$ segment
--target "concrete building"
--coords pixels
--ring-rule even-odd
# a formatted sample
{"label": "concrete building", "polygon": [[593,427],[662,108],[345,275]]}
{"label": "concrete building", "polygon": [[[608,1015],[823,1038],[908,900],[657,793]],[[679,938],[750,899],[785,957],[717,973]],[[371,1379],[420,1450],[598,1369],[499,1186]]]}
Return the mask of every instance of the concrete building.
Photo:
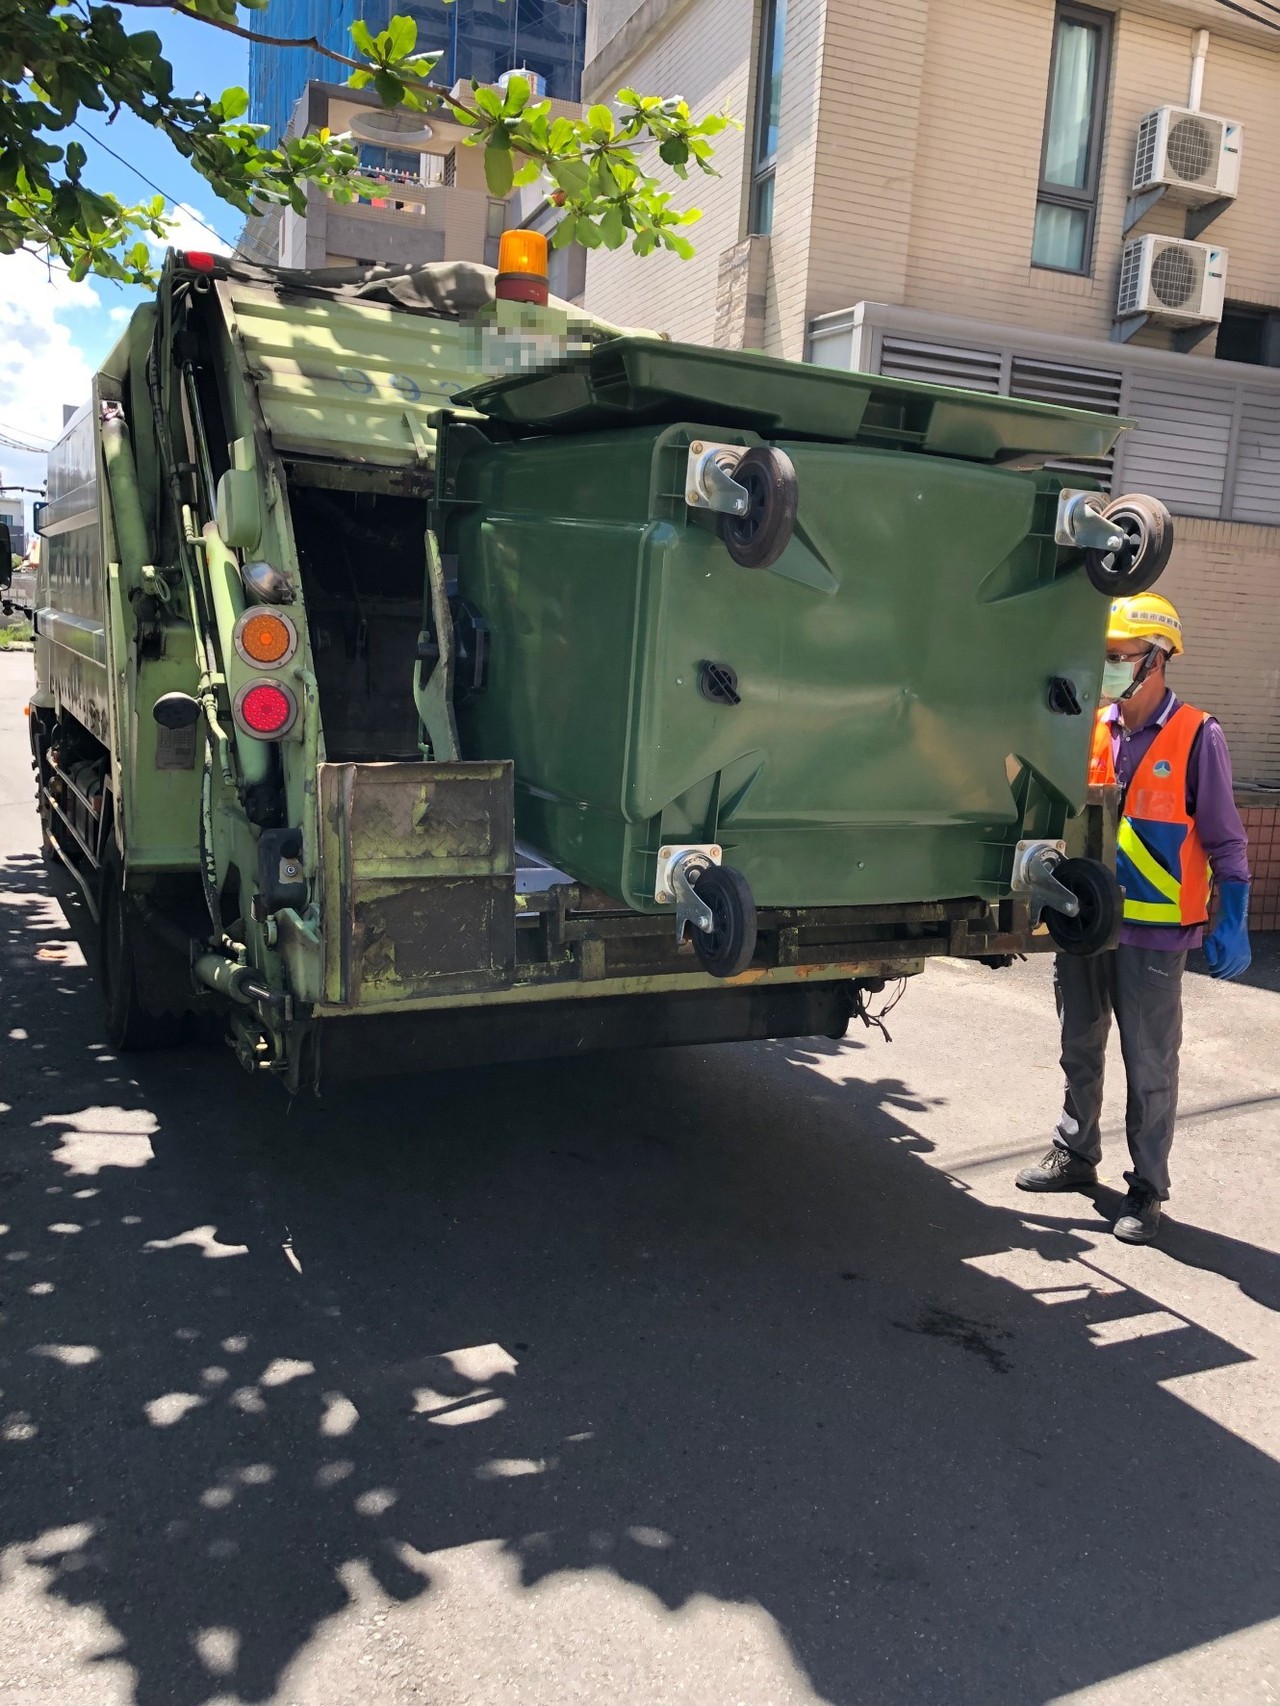
{"label": "concrete building", "polygon": [[[592,0],[582,99],[608,99],[619,86],[681,92],[695,110],[726,109],[745,122],[716,148],[721,177],[689,186],[703,213],[693,262],[596,251],[587,258],[586,307],[613,321],[657,325],[677,338],[1119,412],[1139,419],[1104,476],[1112,488],[1157,494],[1177,517],[1175,558],[1160,585],[1184,612],[1190,651],[1177,676],[1185,696],[1216,711],[1230,735],[1243,798],[1262,846],[1270,841],[1280,779],[1280,220],[1280,31],[1274,9],[1246,0],[1127,0],[1103,6],[1031,0]],[[1127,244],[1145,236],[1196,240],[1204,251],[1171,250],[1156,285],[1191,285],[1190,318],[1147,317],[1119,299]],[[1203,171],[1208,188],[1135,196],[1135,157],[1144,116],[1165,106],[1202,115],[1168,144],[1169,177]],[[1280,851],[1261,860],[1257,918],[1280,926]]]}
{"label": "concrete building", "polygon": [[[507,225],[520,223],[513,205],[488,195],[481,149],[464,146],[465,130],[438,111],[425,115],[382,108],[375,95],[338,84],[308,83],[285,132],[300,136],[324,127],[338,134],[350,133],[359,144],[364,175],[378,185],[376,193],[344,205],[314,187],[309,190],[305,216],[285,208],[248,222],[237,248],[244,257],[264,263],[308,268],[462,260],[496,264],[500,235]],[[552,112],[577,115],[577,105],[552,100]]]}

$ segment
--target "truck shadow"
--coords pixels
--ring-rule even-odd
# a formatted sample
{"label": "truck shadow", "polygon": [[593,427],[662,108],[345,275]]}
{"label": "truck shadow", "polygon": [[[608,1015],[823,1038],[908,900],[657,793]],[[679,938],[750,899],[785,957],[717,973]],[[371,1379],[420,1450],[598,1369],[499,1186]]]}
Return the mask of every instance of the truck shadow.
{"label": "truck shadow", "polygon": [[[487,1542],[507,1571],[497,1640],[555,1643],[555,1626],[523,1590],[560,1575],[605,1574],[675,1611],[700,1596],[769,1614],[797,1670],[792,1698],[912,1706],[1028,1706],[1280,1615],[1274,1552],[1280,1501],[1277,1463],[1174,1396],[1171,1381],[1250,1360],[1241,1350],[1192,1324],[1147,1338],[1106,1330],[1155,1307],[1134,1289],[1078,1290],[1083,1236],[987,1205],[926,1161],[931,1144],[912,1126],[928,1099],[884,1069],[879,1045],[790,1043],[567,1062],[375,1085],[293,1105],[214,1049],[117,1060],[101,1045],[97,997],[35,861],[0,865],[1,1300],[7,1315],[0,1436],[5,1466],[0,1535],[10,1573],[55,1607],[97,1612],[109,1639],[81,1659],[145,1706],[300,1697],[285,1673],[326,1641],[326,1621],[348,1611],[376,1668],[350,1676],[353,1700],[393,1692],[379,1677],[373,1610],[417,1600],[409,1673],[434,1694],[445,1647],[436,1620],[459,1549]],[[1276,1259],[1240,1246],[1245,1281],[1274,1298]],[[1049,1277],[1037,1295],[989,1271],[1015,1260],[1041,1264]]]}

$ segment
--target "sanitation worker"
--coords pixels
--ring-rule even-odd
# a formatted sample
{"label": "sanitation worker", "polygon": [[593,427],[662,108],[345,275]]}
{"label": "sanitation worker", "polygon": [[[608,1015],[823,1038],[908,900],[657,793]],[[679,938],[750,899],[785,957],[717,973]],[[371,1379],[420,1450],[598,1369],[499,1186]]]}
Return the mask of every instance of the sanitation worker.
{"label": "sanitation worker", "polygon": [[[1222,979],[1240,976],[1251,962],[1247,923],[1250,878],[1245,830],[1234,802],[1230,756],[1221,727],[1211,716],[1179,701],[1166,682],[1167,661],[1183,652],[1182,622],[1168,599],[1146,592],[1111,605],[1102,691],[1105,701],[1094,730],[1089,782],[1119,785],[1122,795],[1116,872],[1126,897],[1119,946],[1092,958],[1058,954],[1054,974],[1066,1081],[1065,1103],[1052,1146],[1041,1162],[1020,1172],[1015,1183],[1026,1191],[1074,1191],[1097,1184],[1105,1056],[1112,1015],[1117,1020],[1127,1081],[1128,1193],[1113,1231],[1125,1243],[1145,1243],[1156,1237],[1169,1187],[1169,1158],[1176,1118],[1182,1015],[1181,984],[1188,952],[1203,944],[1211,975]],[[1218,889],[1218,923],[1205,940],[1212,878]]]}

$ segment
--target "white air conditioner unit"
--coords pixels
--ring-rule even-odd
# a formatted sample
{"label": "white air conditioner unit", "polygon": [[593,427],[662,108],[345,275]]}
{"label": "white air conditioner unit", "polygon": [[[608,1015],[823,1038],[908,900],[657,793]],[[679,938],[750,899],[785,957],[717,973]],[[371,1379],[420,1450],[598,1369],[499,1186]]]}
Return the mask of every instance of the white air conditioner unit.
{"label": "white air conditioner unit", "polygon": [[1155,320],[1179,324],[1219,322],[1222,317],[1225,293],[1227,250],[1215,246],[1174,238],[1146,235],[1126,243],[1122,252],[1117,319],[1145,313]]}
{"label": "white air conditioner unit", "polygon": [[1180,107],[1163,106],[1145,116],[1139,127],[1132,186],[1134,194],[1160,188],[1176,202],[1193,206],[1225,198],[1234,198],[1238,193],[1244,127],[1233,121]]}

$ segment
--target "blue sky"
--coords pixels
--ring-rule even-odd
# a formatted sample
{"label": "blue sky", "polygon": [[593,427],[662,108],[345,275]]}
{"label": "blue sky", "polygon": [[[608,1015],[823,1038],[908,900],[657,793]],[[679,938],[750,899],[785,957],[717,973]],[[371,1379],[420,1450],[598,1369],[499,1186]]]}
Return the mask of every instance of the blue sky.
{"label": "blue sky", "polygon": [[[122,324],[144,293],[96,280],[74,286],[27,254],[0,258],[0,435],[47,442],[61,429],[61,404],[83,402],[90,377],[119,334]],[[152,129],[124,112],[108,127],[104,115],[84,113],[81,130],[68,135],[83,142],[90,159],[84,176],[96,187],[130,202],[148,198],[156,192],[137,175],[145,174],[180,213],[173,240],[180,246],[217,247],[217,240],[196,221],[204,220],[221,236],[223,247],[231,247],[243,223],[241,215],[214,195],[202,178]],[[168,11],[133,9],[124,4],[126,28],[157,30],[174,72],[175,88],[185,93],[200,91],[216,96],[231,85],[247,86],[248,43]],[[0,484],[41,484],[44,472],[43,459],[11,450],[0,442]],[[102,141],[129,165],[108,153]]]}

